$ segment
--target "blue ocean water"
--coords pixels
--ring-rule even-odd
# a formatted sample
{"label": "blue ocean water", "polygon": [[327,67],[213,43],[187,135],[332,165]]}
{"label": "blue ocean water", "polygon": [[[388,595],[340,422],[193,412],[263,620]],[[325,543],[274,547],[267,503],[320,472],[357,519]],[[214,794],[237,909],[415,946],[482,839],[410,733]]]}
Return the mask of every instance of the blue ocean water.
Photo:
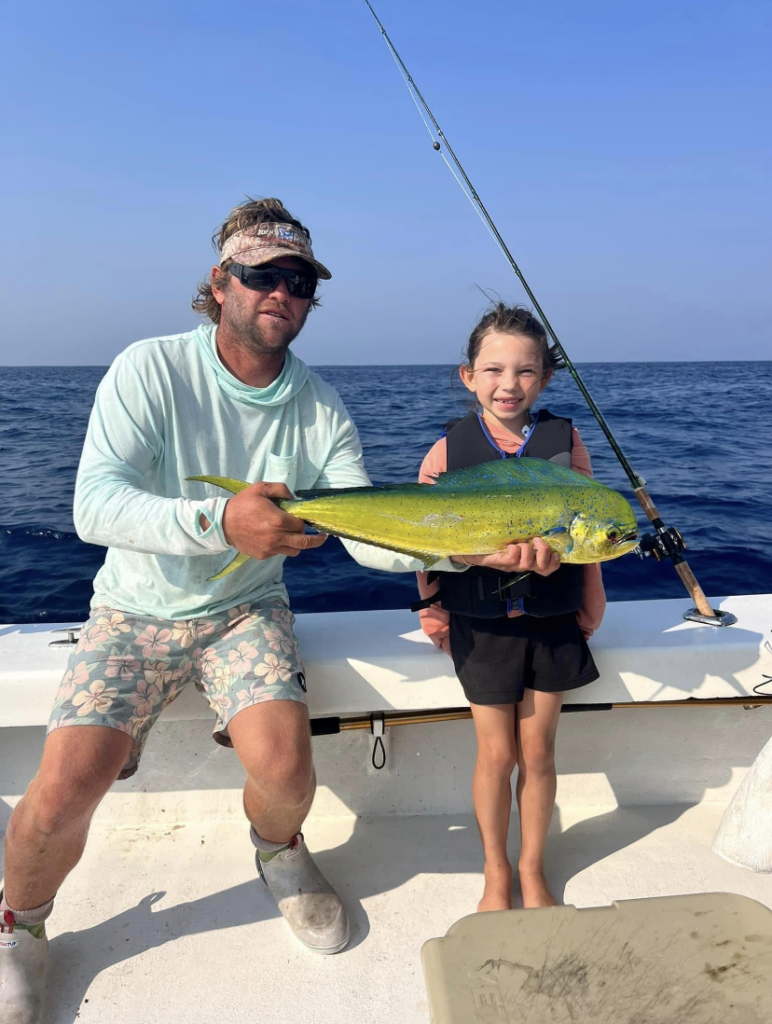
{"label": "blue ocean water", "polygon": [[[677,526],[686,538],[690,563],[707,594],[758,593],[772,590],[772,456],[767,423],[772,386],[772,362],[587,364],[579,370],[636,471],[647,479],[650,493],[667,525]],[[0,622],[83,620],[87,613],[92,579],[103,559],[104,550],[81,542],[74,533],[71,510],[75,475],[92,399],[105,367],[2,367],[0,381]],[[320,367],[319,372],[339,390],[359,428],[371,477],[377,482],[414,480],[425,452],[440,435],[446,421],[467,409],[467,394],[454,379],[452,366]],[[326,611],[406,607],[414,598],[414,578],[365,570],[351,560],[337,540],[330,539],[320,550],[285,563],[285,576],[295,611]],[[592,453],[596,476],[630,496],[627,479],[568,374],[563,371],[549,385],[543,400],[554,412],[573,417]],[[603,567],[609,598],[630,600],[684,596],[683,587],[671,566],[629,556]]]}

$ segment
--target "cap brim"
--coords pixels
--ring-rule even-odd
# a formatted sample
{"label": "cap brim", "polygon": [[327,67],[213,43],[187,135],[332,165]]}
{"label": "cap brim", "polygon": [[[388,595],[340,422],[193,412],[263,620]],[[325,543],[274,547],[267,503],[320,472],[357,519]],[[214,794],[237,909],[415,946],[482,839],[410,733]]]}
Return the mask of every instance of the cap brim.
{"label": "cap brim", "polygon": [[260,246],[242,251],[232,258],[233,262],[237,262],[245,266],[259,266],[281,257],[292,257],[303,261],[314,267],[320,279],[329,280],[332,276],[331,272],[322,264],[318,261],[308,257],[291,248],[279,246],[273,247]]}

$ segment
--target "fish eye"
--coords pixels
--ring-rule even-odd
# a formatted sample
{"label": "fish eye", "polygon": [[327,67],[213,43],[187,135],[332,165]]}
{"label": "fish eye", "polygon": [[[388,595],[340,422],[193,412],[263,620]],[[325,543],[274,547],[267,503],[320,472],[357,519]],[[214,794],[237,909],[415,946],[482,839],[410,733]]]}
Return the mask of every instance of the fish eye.
{"label": "fish eye", "polygon": [[608,531],[607,532],[607,539],[613,541],[617,540],[620,535],[618,530],[613,529]]}

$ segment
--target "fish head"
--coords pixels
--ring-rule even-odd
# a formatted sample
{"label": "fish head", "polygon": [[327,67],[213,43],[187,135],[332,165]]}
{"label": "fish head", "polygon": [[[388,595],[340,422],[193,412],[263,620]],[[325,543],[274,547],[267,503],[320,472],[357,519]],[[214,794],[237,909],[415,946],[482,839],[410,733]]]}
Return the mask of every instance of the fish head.
{"label": "fish head", "polygon": [[586,563],[601,562],[617,558],[633,550],[638,545],[638,528],[634,512],[624,497],[614,492],[610,492],[614,500],[604,501],[602,507],[577,514],[572,520],[570,530],[573,546],[571,561]]}

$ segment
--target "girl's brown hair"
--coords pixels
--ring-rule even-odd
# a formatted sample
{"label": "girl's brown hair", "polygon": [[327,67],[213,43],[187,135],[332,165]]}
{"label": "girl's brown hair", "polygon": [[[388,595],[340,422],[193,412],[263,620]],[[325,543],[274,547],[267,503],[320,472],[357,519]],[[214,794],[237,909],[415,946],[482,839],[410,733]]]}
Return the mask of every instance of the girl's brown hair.
{"label": "girl's brown hair", "polygon": [[491,332],[525,336],[536,344],[541,354],[544,372],[553,371],[562,368],[566,365],[554,345],[550,347],[547,333],[541,322],[524,306],[508,306],[502,302],[497,302],[486,312],[471,333],[465,352],[465,366],[472,368],[477,357],[483,340]]}

